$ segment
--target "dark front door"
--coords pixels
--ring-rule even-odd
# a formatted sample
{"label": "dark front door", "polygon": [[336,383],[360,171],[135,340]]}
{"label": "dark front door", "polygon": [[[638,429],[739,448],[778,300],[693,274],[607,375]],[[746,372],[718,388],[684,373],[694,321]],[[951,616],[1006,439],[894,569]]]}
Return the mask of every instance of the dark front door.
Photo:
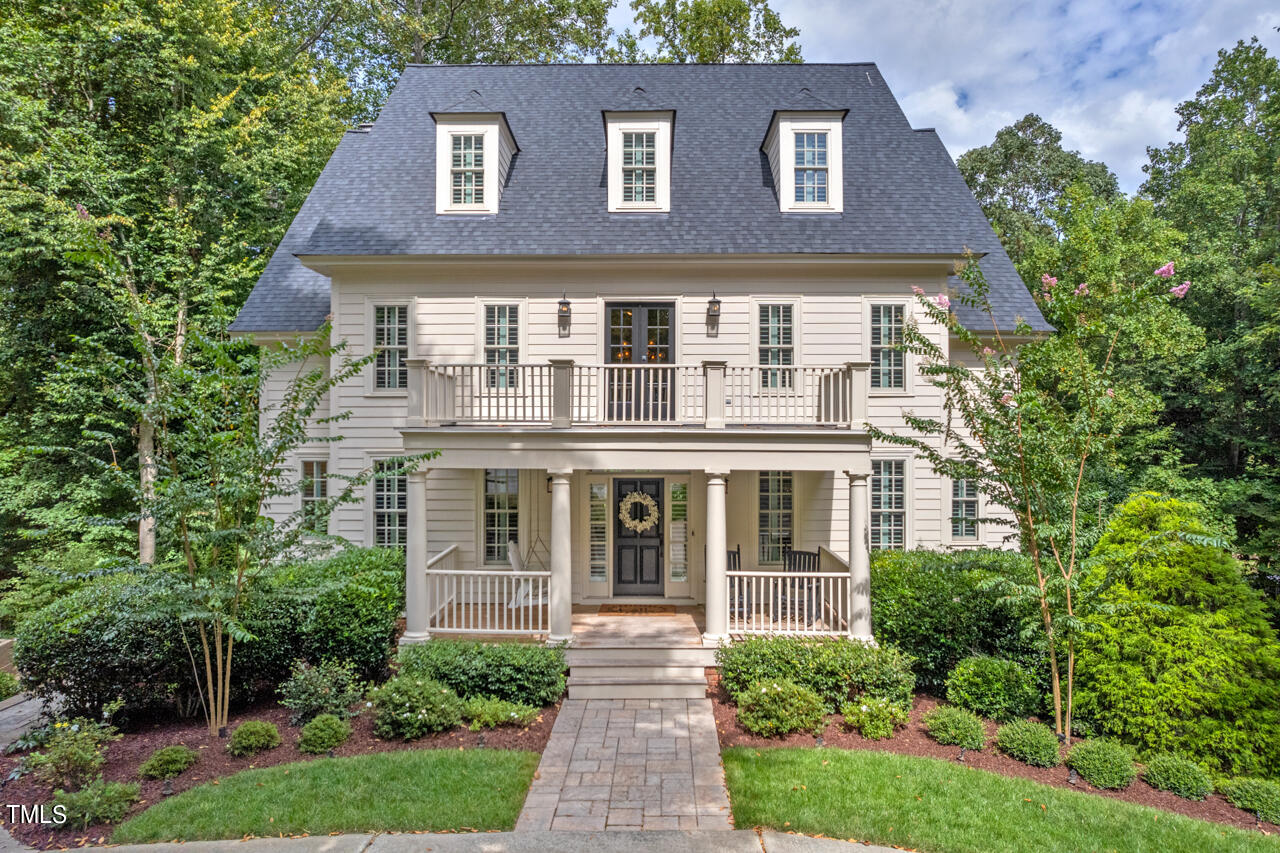
{"label": "dark front door", "polygon": [[[614,480],[614,502],[613,513],[615,529],[614,578],[613,591],[615,595],[661,596],[663,592],[663,479],[618,478]],[[625,507],[632,523],[629,527],[619,515]]]}
{"label": "dark front door", "polygon": [[608,414],[611,420],[638,421],[665,421],[674,418],[673,396],[674,370],[671,366],[673,352],[672,335],[674,307],[671,303],[638,304],[609,304],[607,309],[609,332],[607,362],[615,368],[609,370],[606,389]]}

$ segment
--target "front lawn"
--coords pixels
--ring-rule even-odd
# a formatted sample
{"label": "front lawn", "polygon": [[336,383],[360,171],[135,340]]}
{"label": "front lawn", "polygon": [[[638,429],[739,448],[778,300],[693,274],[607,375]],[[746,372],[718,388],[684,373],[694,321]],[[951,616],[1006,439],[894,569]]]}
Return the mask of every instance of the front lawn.
{"label": "front lawn", "polygon": [[243,772],[195,788],[157,804],[116,828],[112,843],[238,839],[244,837],[374,831],[511,830],[514,826],[540,756],[533,752],[488,750],[414,750],[296,763]]}
{"label": "front lawn", "polygon": [[760,827],[891,845],[935,853],[985,853],[993,850],[1063,851],[1106,850],[1202,853],[1206,851],[1280,851],[1280,839],[1105,798],[959,766],[953,762],[868,751],[737,747],[724,750],[723,758],[736,827]]}

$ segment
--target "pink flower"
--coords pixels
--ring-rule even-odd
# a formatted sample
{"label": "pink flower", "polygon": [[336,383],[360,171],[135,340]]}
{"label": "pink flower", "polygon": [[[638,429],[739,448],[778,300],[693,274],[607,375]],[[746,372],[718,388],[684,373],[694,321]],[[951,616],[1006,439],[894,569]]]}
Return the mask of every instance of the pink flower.
{"label": "pink flower", "polygon": [[1014,406],[1013,396],[1011,393],[1007,392],[1001,397],[1000,402],[1007,406]]}
{"label": "pink flower", "polygon": [[1182,284],[1171,288],[1169,292],[1179,299],[1184,298],[1191,284],[1190,281],[1184,281]]}
{"label": "pink flower", "polygon": [[990,356],[994,355],[994,350],[989,347],[984,347],[982,351],[982,355],[986,357],[990,357]]}
{"label": "pink flower", "polygon": [[87,220],[91,217],[83,204],[77,203],[75,207],[78,217],[82,220]]}
{"label": "pink flower", "polygon": [[1078,296],[1084,296],[1089,294],[1089,291],[1087,283],[1082,283],[1075,289],[1074,294]]}
{"label": "pink flower", "polygon": [[948,310],[951,304],[949,298],[944,294],[939,293],[935,298],[935,302],[940,309]]}
{"label": "pink flower", "polygon": [[917,296],[923,296],[924,292],[922,288],[913,285],[911,289],[913,293]]}
{"label": "pink flower", "polygon": [[1106,393],[1108,397],[1113,398],[1115,397],[1115,391],[1111,388],[1107,388]]}
{"label": "pink flower", "polygon": [[1050,292],[1046,290],[1042,292],[1042,299],[1047,302],[1052,302],[1052,296]]}
{"label": "pink flower", "polygon": [[1051,288],[1058,283],[1058,279],[1046,273],[1042,275],[1041,281],[1045,288]]}
{"label": "pink flower", "polygon": [[1174,262],[1171,261],[1154,271],[1154,275],[1164,278],[1171,278],[1175,273],[1175,267]]}

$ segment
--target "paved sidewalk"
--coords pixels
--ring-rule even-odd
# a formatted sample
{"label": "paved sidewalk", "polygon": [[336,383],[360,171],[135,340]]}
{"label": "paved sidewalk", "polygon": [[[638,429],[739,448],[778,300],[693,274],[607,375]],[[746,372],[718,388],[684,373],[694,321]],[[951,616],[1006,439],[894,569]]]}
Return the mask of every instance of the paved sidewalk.
{"label": "paved sidewalk", "polygon": [[[129,853],[220,853],[225,850],[240,853],[630,853],[634,851],[655,851],[659,853],[896,853],[890,848],[764,831],[741,830],[735,831],[580,832],[537,832],[450,834],[376,834],[240,841],[171,843],[83,849]],[[0,829],[0,851],[28,848],[6,848],[3,843],[4,833]]]}
{"label": "paved sidewalk", "polygon": [[710,699],[566,699],[562,705],[517,825],[517,831],[574,830],[731,830],[732,822]]}
{"label": "paved sidewalk", "polygon": [[43,705],[41,701],[26,694],[19,694],[0,703],[0,751],[2,751],[34,724],[39,718]]}

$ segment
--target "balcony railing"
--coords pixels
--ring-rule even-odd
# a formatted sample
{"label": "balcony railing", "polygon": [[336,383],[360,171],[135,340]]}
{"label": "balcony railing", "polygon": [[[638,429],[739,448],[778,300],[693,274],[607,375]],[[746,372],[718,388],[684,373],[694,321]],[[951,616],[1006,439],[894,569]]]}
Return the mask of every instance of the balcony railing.
{"label": "balcony railing", "polygon": [[867,364],[849,362],[839,366],[730,366],[721,361],[706,361],[699,365],[591,365],[560,359],[541,364],[433,363],[425,359],[409,359],[409,425],[482,425],[570,427],[578,425],[607,426],[691,426],[717,428],[728,426],[771,426],[861,428],[866,420]]}

